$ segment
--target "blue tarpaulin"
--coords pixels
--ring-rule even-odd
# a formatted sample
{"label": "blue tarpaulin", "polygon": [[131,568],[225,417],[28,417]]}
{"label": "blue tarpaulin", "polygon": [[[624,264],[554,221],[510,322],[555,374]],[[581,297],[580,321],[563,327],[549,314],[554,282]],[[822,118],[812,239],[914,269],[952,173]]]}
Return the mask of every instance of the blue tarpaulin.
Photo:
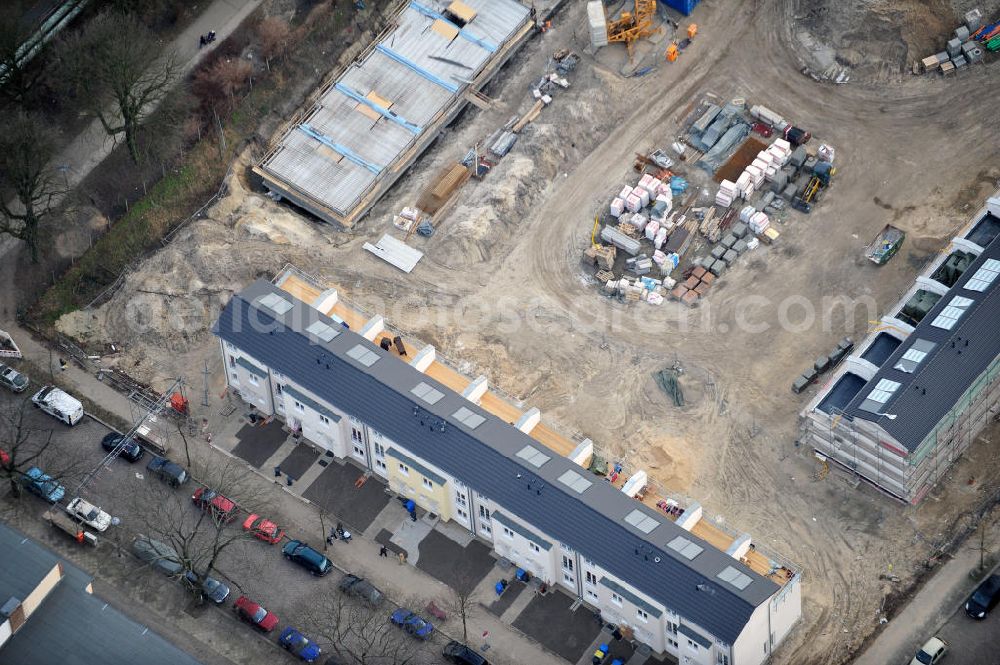
{"label": "blue tarpaulin", "polygon": [[700,0],[659,0],[665,5],[685,15],[689,15],[698,3]]}

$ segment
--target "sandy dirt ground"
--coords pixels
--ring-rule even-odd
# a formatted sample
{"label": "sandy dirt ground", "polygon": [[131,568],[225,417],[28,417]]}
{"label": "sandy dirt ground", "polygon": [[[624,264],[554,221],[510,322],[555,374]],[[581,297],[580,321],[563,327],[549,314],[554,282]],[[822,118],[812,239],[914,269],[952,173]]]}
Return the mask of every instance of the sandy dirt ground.
{"label": "sandy dirt ground", "polygon": [[[860,64],[848,85],[832,85],[802,74],[801,30],[861,53],[878,53],[888,39],[878,28],[865,33],[866,17],[894,23],[900,43],[916,40],[903,59],[911,62],[955,27],[936,14],[967,9],[963,3],[849,3],[851,16],[832,18],[834,2],[706,2],[698,9],[699,37],[676,64],[661,63],[645,77],[621,78],[623,50],[588,55],[583,3],[568,3],[547,34],[534,38],[484,91],[498,103],[491,111],[468,110],[351,234],[338,232],[266,198],[241,176],[232,179],[229,196],[136,272],[106,306],[62,318],[60,328],[90,344],[123,343],[122,368],[156,385],[180,374],[199,390],[204,362],[219,370],[218,346],[207,329],[228,297],[258,275],[270,277],[287,261],[340,288],[346,297],[438,348],[471,375],[481,374],[570,431],[579,431],[672,490],[697,498],[711,514],[803,567],[803,621],[774,656],[777,663],[842,663],[877,626],[879,609],[925,571],[924,563],[1000,476],[1000,463],[980,440],[919,509],[902,506],[864,487],[854,489],[835,472],[818,482],[811,452],[796,446],[798,413],[812,393],[793,396],[788,387],[797,374],[846,334],[860,340],[871,321],[902,294],[921,265],[944,247],[1000,179],[996,148],[1000,135],[1000,63],[977,67],[958,78],[892,76]],[[691,101],[707,94],[764,103],[837,146],[838,178],[818,209],[783,226],[780,244],[758,250],[727,274],[702,307],[624,305],[601,298],[581,263],[596,209],[631,173],[633,153],[668,144]],[[484,181],[469,183],[433,238],[410,240],[427,255],[411,275],[404,275],[361,250],[361,244],[391,230],[390,213],[412,203],[439,170],[531,103],[529,90],[556,48],[571,47],[583,55],[571,83],[526,131],[511,152]],[[863,259],[861,248],[888,221],[908,231],[901,255],[881,269]],[[651,373],[677,362],[684,367],[685,406],[677,409],[656,386]],[[924,8],[895,14],[886,7],[905,4]],[[887,572],[902,579],[894,585],[878,579]],[[837,42],[850,30],[850,46]]]}

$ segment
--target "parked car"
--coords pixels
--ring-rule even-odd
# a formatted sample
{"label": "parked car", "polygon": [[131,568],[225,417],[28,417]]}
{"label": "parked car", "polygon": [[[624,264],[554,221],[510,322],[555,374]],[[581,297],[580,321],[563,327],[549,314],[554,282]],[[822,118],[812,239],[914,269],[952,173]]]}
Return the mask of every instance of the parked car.
{"label": "parked car", "polygon": [[260,631],[267,633],[275,629],[279,622],[279,620],[277,616],[246,596],[240,596],[237,600],[233,607],[234,612],[243,620],[249,623]]}
{"label": "parked car", "polygon": [[79,519],[88,526],[99,532],[105,531],[111,524],[111,515],[96,506],[79,497],[70,501],[67,507],[67,512]]}
{"label": "parked car", "polygon": [[1000,574],[994,574],[984,581],[974,592],[965,605],[965,610],[970,617],[977,619],[981,619],[985,618],[989,611],[995,607],[1000,601]]}
{"label": "parked car", "polygon": [[361,598],[372,605],[377,605],[381,603],[383,596],[381,592],[365,579],[352,574],[346,574],[339,583],[338,587],[344,593]]}
{"label": "parked car", "polygon": [[209,488],[201,487],[196,489],[192,496],[192,501],[200,508],[204,511],[210,511],[213,516],[220,521],[228,523],[236,517],[237,511],[237,505],[231,500]]}
{"label": "parked car", "polygon": [[157,476],[174,487],[179,487],[187,480],[188,475],[185,469],[179,465],[163,457],[154,456],[147,465],[147,470],[153,475]]}
{"label": "parked car", "polygon": [[[129,438],[124,444],[120,453],[120,456],[133,463],[141,459],[145,453],[144,449],[133,439]],[[106,435],[102,438],[101,445],[105,451],[111,452],[117,448],[122,442],[125,437],[121,434],[113,432]]]}
{"label": "parked car", "polygon": [[60,389],[50,385],[46,385],[31,398],[32,403],[46,413],[71,426],[80,421],[84,415],[83,405],[75,398]]}
{"label": "parked car", "polygon": [[390,615],[390,619],[392,623],[402,628],[409,634],[415,637],[426,640],[431,638],[434,628],[432,624],[410,610],[405,608],[399,608]]}
{"label": "parked car", "polygon": [[23,392],[29,384],[28,377],[9,366],[0,362],[0,385],[15,393]]}
{"label": "parked car", "polygon": [[132,549],[137,557],[150,564],[153,568],[166,575],[173,576],[179,575],[183,570],[179,555],[173,548],[166,544],[140,534],[133,542]]}
{"label": "parked car", "polygon": [[319,646],[305,637],[302,633],[290,626],[283,630],[278,639],[280,645],[303,661],[309,663],[315,662],[321,654],[321,650]]}
{"label": "parked car", "polygon": [[283,546],[282,552],[285,558],[305,568],[314,575],[323,576],[329,573],[332,569],[332,562],[322,554],[301,541],[297,540],[291,540]]}
{"label": "parked car", "polygon": [[457,665],[489,665],[488,661],[482,656],[467,646],[455,641],[451,641],[444,649],[442,653],[446,660]]}
{"label": "parked car", "polygon": [[947,651],[947,643],[937,637],[932,637],[927,641],[910,662],[910,665],[937,665],[942,659]]}
{"label": "parked car", "polygon": [[284,537],[284,530],[282,530],[273,522],[263,517],[256,514],[250,514],[243,524],[244,530],[252,533],[254,537],[274,545]]}
{"label": "parked car", "polygon": [[22,481],[28,490],[51,503],[56,503],[64,498],[66,492],[65,488],[54,480],[37,466],[32,466],[26,471]]}
{"label": "parked car", "polygon": [[185,575],[185,580],[194,588],[200,589],[202,595],[208,598],[217,604],[224,603],[230,592],[230,588],[224,583],[210,576],[206,576],[199,583],[199,576],[192,571],[188,571]]}

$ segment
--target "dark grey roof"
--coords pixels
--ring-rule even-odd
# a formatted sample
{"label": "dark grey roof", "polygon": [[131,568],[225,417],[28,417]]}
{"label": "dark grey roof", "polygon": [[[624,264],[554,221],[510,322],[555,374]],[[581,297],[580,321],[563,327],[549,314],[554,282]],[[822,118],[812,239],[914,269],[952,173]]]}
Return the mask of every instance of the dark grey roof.
{"label": "dark grey roof", "polygon": [[[995,280],[985,292],[967,290],[965,286],[987,259],[1000,259],[1000,236],[996,236],[956,282],[919,323],[912,332],[843,410],[848,416],[874,421],[910,452],[914,452],[974,382],[1000,354],[1000,279]],[[897,415],[894,420],[860,408],[874,388],[882,378],[901,384],[878,412]],[[931,324],[951,302],[955,295],[971,299],[972,303],[950,331]],[[934,350],[925,357],[912,374],[895,368],[900,359],[918,339],[936,344]]]}
{"label": "dark grey roof", "polygon": [[552,543],[538,535],[528,528],[521,525],[515,522],[499,511],[494,511],[490,516],[492,520],[497,522],[533,542],[541,548],[547,551],[552,549]]}
{"label": "dark grey roof", "polygon": [[678,632],[688,638],[689,638],[703,647],[707,649],[711,647],[713,643],[693,629],[682,623],[678,627]]}
{"label": "dark grey roof", "polygon": [[599,583],[605,586],[624,598],[634,605],[651,615],[658,618],[662,615],[662,611],[654,607],[634,593],[630,591],[620,584],[606,577],[602,577]]}
{"label": "dark grey roof", "polygon": [[91,579],[86,573],[6,525],[0,525],[0,596],[18,595],[22,598],[26,588],[34,588],[39,580],[58,562],[62,563],[64,576],[22,627],[0,650],[0,661],[5,665],[93,665],[97,663],[141,663],[145,665],[198,665],[198,661],[165,640],[148,628],[132,621],[104,600],[85,591]]}
{"label": "dark grey roof", "polygon": [[433,471],[418,461],[406,455],[397,449],[390,447],[384,452],[387,456],[392,457],[412,468],[428,479],[442,486],[446,483],[446,479]]}
{"label": "dark grey roof", "polygon": [[[534,439],[353,332],[347,330],[329,342],[317,344],[301,331],[317,320],[332,321],[304,303],[293,298],[293,308],[279,316],[255,306],[256,299],[281,290],[264,280],[258,280],[230,300],[212,332],[349,414],[376,426],[378,430],[416,455],[462,481],[543,532],[577,550],[609,572],[698,625],[732,643],[741,632],[755,608],[779,591],[778,585],[694,536],[656,511],[641,504],[596,477],[582,494],[571,490],[557,479],[570,470],[587,477],[587,471],[558,455],[537,469],[515,455]],[[750,576],[753,582],[741,591],[719,583],[715,576],[730,564]],[[691,561],[666,545],[680,535],[705,546],[704,551]],[[647,535],[624,521],[624,517],[637,507],[660,524]],[[444,396],[431,405],[410,392],[421,381],[439,390]],[[463,406],[486,419],[472,430],[452,416]],[[366,366],[346,353],[360,344],[378,357]]]}

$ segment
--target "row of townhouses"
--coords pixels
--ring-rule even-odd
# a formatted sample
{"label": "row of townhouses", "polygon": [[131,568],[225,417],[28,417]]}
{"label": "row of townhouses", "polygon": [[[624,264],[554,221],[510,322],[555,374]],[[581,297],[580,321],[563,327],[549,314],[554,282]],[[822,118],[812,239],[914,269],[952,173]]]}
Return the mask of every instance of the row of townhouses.
{"label": "row of townhouses", "polygon": [[[336,290],[303,290],[300,278],[288,271],[272,282],[257,280],[231,299],[215,325],[230,388],[262,413],[275,415],[319,448],[364,467],[387,482],[390,488],[443,519],[460,524],[517,566],[601,612],[605,619],[631,629],[636,639],[654,650],[697,665],[753,665],[767,661],[801,614],[801,574],[762,556],[746,534],[720,549],[692,532],[702,514],[694,505],[679,518],[647,505],[586,469],[594,445],[587,439],[561,455],[529,435],[541,416],[535,408],[510,421],[481,406],[495,397],[482,376],[457,390],[427,374],[436,361],[432,345],[404,357],[378,343],[387,334],[381,316],[370,317],[359,326],[334,313]],[[762,573],[747,563],[763,560]]]}
{"label": "row of townhouses", "polygon": [[1000,191],[975,214],[970,222],[929,265],[824,385],[802,412],[803,439],[824,460],[830,460],[897,499],[915,504],[920,502],[989,422],[997,417],[1000,394],[1000,276]]}

